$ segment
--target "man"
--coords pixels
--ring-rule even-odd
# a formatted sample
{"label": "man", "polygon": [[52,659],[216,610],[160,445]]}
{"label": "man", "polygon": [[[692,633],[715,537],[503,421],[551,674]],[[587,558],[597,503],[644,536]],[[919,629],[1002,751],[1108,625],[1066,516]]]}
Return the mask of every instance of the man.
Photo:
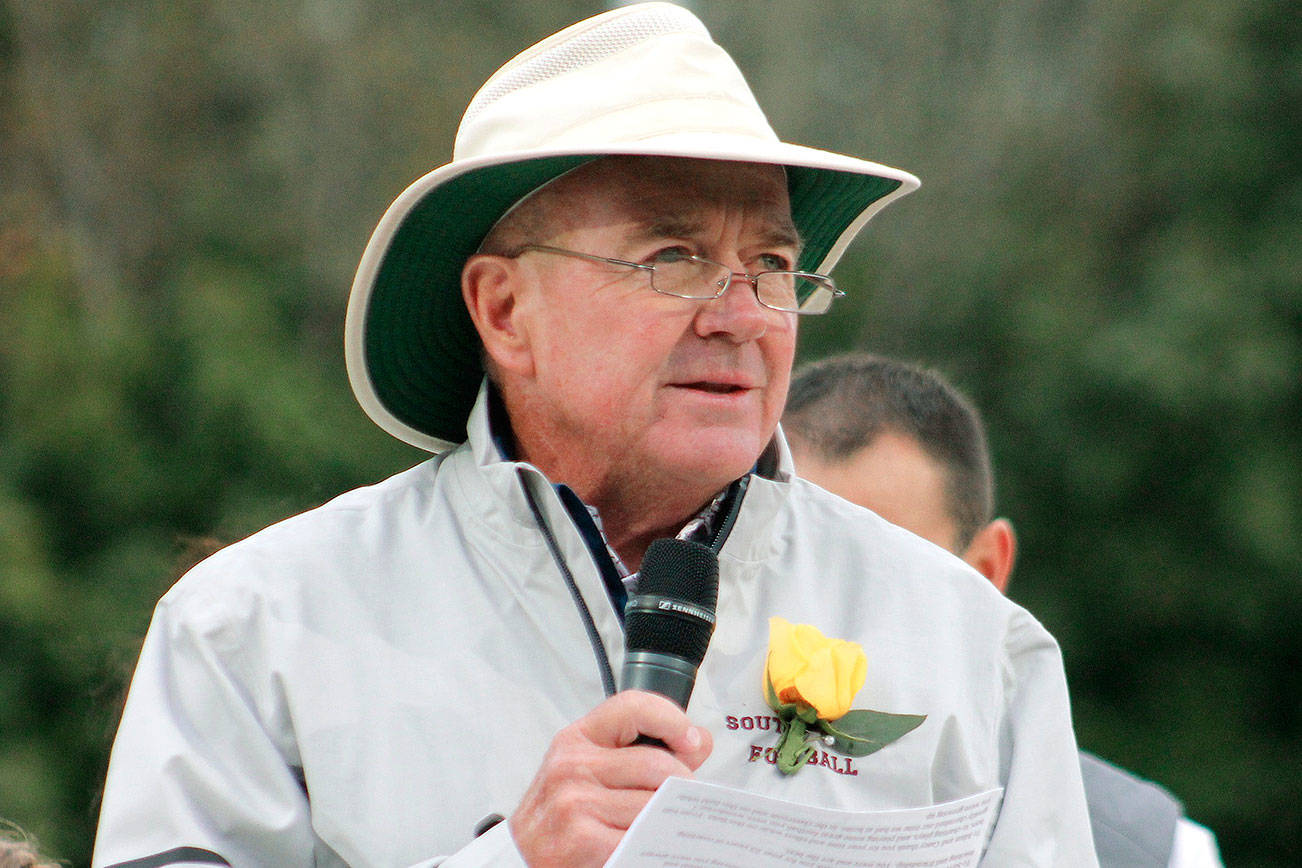
{"label": "man", "polygon": [[[95,858],[96,865],[600,865],[661,781],[684,775],[831,807],[866,810],[928,805],[1002,786],[1006,792],[987,850],[993,864],[1094,865],[1058,647],[1039,625],[938,550],[792,476],[777,424],[786,396],[798,315],[825,312],[839,291],[822,274],[873,212],[917,184],[907,172],[777,141],[736,68],[692,14],[667,3],[629,6],[575,25],[524,52],[491,77],[465,112],[452,162],[415,182],[383,217],[359,265],[345,331],[350,375],[361,405],[388,432],[438,453],[430,462],[256,534],[200,563],[160,602],[139,662],[111,760]],[[777,736],[735,723],[771,717],[761,685],[770,616],[808,623],[866,647],[875,673],[859,700],[872,708],[930,715],[929,722],[856,766],[831,759],[787,778],[762,759]],[[686,712],[657,694],[615,691],[623,650],[622,607],[651,540],[679,535],[712,547],[721,560],[716,629]]]}
{"label": "man", "polygon": [[[1016,554],[1015,534],[1008,520],[994,517],[993,476],[983,424],[974,406],[939,374],[890,359],[864,354],[847,354],[808,364],[794,375],[783,424],[799,475],[960,556],[1005,594]],[[1105,868],[1221,866],[1214,837],[1207,829],[1183,817],[1180,804],[1168,791],[1082,751],[1080,757],[1097,856]]]}

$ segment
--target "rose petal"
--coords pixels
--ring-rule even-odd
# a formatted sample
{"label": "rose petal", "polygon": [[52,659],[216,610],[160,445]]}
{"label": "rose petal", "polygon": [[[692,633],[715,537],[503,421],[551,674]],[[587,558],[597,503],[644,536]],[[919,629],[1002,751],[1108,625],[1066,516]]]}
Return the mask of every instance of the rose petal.
{"label": "rose petal", "polygon": [[834,721],[848,712],[854,697],[861,688],[866,678],[866,658],[861,647],[856,643],[827,637],[810,624],[793,624],[781,617],[770,617],[770,648],[765,664],[765,678],[780,702],[799,703],[813,708],[819,718]]}
{"label": "rose petal", "polygon": [[795,653],[793,639],[794,628],[791,623],[780,617],[771,617],[770,622],[770,648],[766,664],[766,676],[775,693],[780,696],[791,688],[798,673],[804,664],[804,658]]}
{"label": "rose petal", "polygon": [[792,633],[793,650],[804,661],[810,660],[815,652],[828,646],[829,640],[817,628],[807,624],[794,625]]}
{"label": "rose petal", "polygon": [[854,697],[862,687],[866,677],[866,658],[861,647],[856,643],[837,639],[829,651],[834,662],[836,685],[836,700],[835,717],[825,715],[825,719],[835,720],[850,710]]}
{"label": "rose petal", "polygon": [[826,717],[838,708],[835,667],[830,648],[822,647],[815,652],[795,680],[795,685],[804,701],[815,709],[820,717]]}

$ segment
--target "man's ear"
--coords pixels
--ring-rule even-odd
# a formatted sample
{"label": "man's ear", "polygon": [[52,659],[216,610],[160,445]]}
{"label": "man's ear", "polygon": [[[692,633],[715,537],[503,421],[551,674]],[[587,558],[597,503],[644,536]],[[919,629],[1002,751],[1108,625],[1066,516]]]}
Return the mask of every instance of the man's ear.
{"label": "man's ear", "polygon": [[517,261],[497,255],[478,254],[470,257],[462,271],[461,286],[464,302],[488,355],[501,370],[528,375],[533,369],[527,329],[520,314],[519,295],[522,283]]}
{"label": "man's ear", "polygon": [[963,559],[993,583],[1001,593],[1006,593],[1016,554],[1016,539],[1013,527],[1007,519],[997,518],[978,531],[971,543],[963,554]]}

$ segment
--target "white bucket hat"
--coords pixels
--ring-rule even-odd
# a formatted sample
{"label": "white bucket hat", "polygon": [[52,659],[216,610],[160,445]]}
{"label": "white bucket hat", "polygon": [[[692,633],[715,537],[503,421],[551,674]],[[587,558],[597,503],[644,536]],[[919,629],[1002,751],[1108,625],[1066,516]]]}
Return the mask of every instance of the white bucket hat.
{"label": "white bucket hat", "polygon": [[458,130],[452,161],[414,181],[390,206],[368,242],[354,281],[346,319],[346,360],[352,389],[363,408],[380,427],[401,440],[433,452],[442,452],[465,439],[465,425],[483,376],[478,337],[460,295],[460,272],[494,224],[520,200],[576,166],[603,155],[645,155],[757,162],[786,168],[793,219],[804,243],[800,269],[827,273],[871,216],[894,199],[917,188],[919,181],[907,172],[842,155],[778,141],[735,63],[690,12],[667,2],[649,2],[619,8],[575,24],[519,54],[490,77],[468,106]]}

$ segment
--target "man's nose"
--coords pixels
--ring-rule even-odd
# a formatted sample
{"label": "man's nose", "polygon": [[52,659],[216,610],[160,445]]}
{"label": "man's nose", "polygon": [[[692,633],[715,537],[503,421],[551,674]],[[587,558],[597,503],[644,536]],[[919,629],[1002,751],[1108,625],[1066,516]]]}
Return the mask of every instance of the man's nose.
{"label": "man's nose", "polygon": [[695,321],[697,332],[701,337],[724,336],[738,343],[757,339],[765,333],[770,325],[770,316],[777,314],[759,304],[754,280],[747,273],[734,271],[722,295],[701,305]]}

